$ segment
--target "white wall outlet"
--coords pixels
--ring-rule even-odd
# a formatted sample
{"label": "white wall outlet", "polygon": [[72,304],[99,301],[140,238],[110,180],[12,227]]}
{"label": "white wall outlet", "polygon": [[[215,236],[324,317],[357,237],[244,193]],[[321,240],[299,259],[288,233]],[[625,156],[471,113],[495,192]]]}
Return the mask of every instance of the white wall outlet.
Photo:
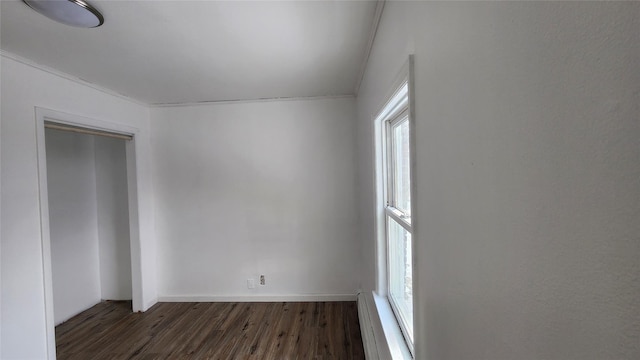
{"label": "white wall outlet", "polygon": [[253,279],[247,279],[247,288],[250,289],[254,289],[255,287],[255,280]]}
{"label": "white wall outlet", "polygon": [[265,277],[264,275],[260,275],[260,285],[265,285]]}

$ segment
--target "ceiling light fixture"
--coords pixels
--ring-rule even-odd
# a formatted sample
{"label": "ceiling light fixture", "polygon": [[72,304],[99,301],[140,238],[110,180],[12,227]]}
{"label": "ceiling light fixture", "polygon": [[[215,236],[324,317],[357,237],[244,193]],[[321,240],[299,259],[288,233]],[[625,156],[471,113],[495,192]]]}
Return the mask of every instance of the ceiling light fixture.
{"label": "ceiling light fixture", "polygon": [[30,7],[41,14],[51,19],[64,24],[76,27],[90,28],[97,27],[103,24],[104,18],[100,12],[83,0],[22,0]]}

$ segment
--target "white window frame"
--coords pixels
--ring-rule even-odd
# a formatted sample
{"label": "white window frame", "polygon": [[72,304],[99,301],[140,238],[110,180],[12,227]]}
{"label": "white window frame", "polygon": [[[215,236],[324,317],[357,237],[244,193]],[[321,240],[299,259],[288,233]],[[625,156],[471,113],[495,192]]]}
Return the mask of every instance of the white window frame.
{"label": "white window frame", "polygon": [[[408,116],[408,103],[407,106],[402,107],[400,112],[385,119],[385,135],[386,149],[385,164],[386,174],[385,178],[386,182],[386,203],[384,208],[386,229],[385,230],[385,242],[387,249],[386,264],[387,280],[387,298],[409,348],[413,353],[413,332],[409,330],[409,325],[406,320],[414,321],[411,319],[405,319],[401,313],[400,307],[391,295],[391,267],[389,255],[391,243],[389,238],[390,226],[390,221],[394,221],[408,232],[412,236],[411,214],[407,215],[397,206],[395,195],[396,185],[394,176],[396,163],[394,157],[395,147],[392,138],[395,127],[405,121],[409,121]],[[412,131],[410,126],[410,132]]]}
{"label": "white window frame", "polygon": [[[395,317],[397,330],[392,331],[398,333],[399,341],[406,344],[404,359],[414,355],[414,347],[411,338],[415,339],[416,309],[417,280],[416,259],[416,245],[417,239],[416,232],[416,187],[415,124],[413,114],[412,68],[413,58],[409,55],[409,60],[405,65],[393,86],[388,100],[381,109],[374,121],[375,153],[376,207],[376,236],[377,240],[376,253],[376,292],[378,296],[385,298]],[[389,218],[394,220],[411,234],[412,250],[412,267],[413,317],[412,321],[414,330],[412,336],[408,335],[406,326],[398,315],[397,307],[389,294],[389,285],[388,242],[387,238]],[[392,153],[389,148],[392,144],[386,139],[392,124],[405,118],[408,118],[410,131],[410,189],[411,205],[410,216],[413,220],[404,217],[402,211],[391,206],[394,202],[391,185],[393,181],[393,173],[387,167],[387,159]]]}
{"label": "white window frame", "polygon": [[[386,174],[385,178],[386,182],[385,186],[386,190],[385,195],[386,201],[386,210],[387,214],[395,219],[403,225],[407,231],[411,232],[411,228],[410,215],[408,216],[409,222],[404,214],[403,210],[396,206],[395,191],[394,191],[396,187],[394,175],[395,167],[394,169],[395,162],[389,161],[389,157],[393,158],[395,150],[392,141],[387,140],[390,138],[395,127],[405,121],[409,121],[408,116],[409,118],[408,104],[401,104],[401,105],[397,113],[394,113],[387,117],[385,121],[385,131],[384,140],[386,144],[385,149],[385,168]],[[411,132],[411,126],[409,123],[410,130]]]}

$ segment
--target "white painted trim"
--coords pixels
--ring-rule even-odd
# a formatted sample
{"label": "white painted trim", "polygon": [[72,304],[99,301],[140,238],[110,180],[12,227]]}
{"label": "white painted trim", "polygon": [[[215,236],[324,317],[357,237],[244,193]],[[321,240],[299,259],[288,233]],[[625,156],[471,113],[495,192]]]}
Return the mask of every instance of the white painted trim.
{"label": "white painted trim", "polygon": [[421,303],[417,297],[420,292],[420,272],[418,268],[417,248],[417,244],[422,240],[419,235],[417,196],[417,188],[418,184],[417,173],[417,135],[415,109],[415,85],[414,62],[414,54],[409,54],[407,65],[408,95],[409,105],[410,139],[410,177],[411,187],[410,191],[412,200],[411,205],[412,218],[415,219],[412,223],[412,280],[413,302],[414,306],[413,313],[413,339],[413,354],[417,359],[427,355],[422,353],[424,350],[417,345],[416,339],[420,339],[423,335],[419,333],[416,335],[418,321],[421,316],[421,307],[416,305]]}
{"label": "white painted trim", "polygon": [[4,50],[0,49],[0,56],[13,60],[28,66],[48,73],[93,89],[118,98],[143,106],[149,106],[147,104],[125,95],[103,87],[74,76],[63,72],[37,63],[30,60]]}
{"label": "white painted trim", "polygon": [[[385,359],[402,360],[414,360],[405,342],[404,337],[386,297],[382,296],[373,292],[366,292],[358,295],[358,304],[359,316],[361,327],[363,343],[367,360]],[[367,337],[364,332],[371,332]],[[366,326],[370,328],[363,328]]]}
{"label": "white painted trim", "polygon": [[287,295],[258,295],[254,296],[250,295],[164,295],[158,297],[158,302],[327,302],[352,301],[356,300],[356,294],[289,294]]}
{"label": "white painted trim", "polygon": [[36,115],[42,122],[44,128],[44,121],[46,121],[77,127],[85,128],[93,130],[108,132],[132,137],[131,141],[135,141],[135,136],[139,134],[139,129],[134,127],[86,117],[40,107],[35,107],[36,111]]}
{"label": "white painted trim", "polygon": [[372,313],[369,307],[369,302],[367,299],[371,295],[363,293],[359,293],[357,296],[358,315],[361,332],[361,336],[366,360],[376,360],[380,359],[380,353],[376,339],[373,319],[371,315]]}
{"label": "white painted trim", "polygon": [[142,274],[142,249],[140,235],[139,212],[140,193],[139,192],[140,185],[138,182],[138,155],[142,151],[138,148],[142,145],[136,140],[136,136],[140,133],[137,129],[133,133],[133,139],[129,141],[125,141],[126,165],[128,199],[129,211],[129,228],[132,286],[132,309],[134,312],[139,311],[144,311],[149,308],[142,302],[144,301],[143,286],[144,278]]}
{"label": "white painted trim", "polygon": [[118,133],[133,136],[132,140],[126,142],[127,180],[129,191],[129,214],[131,245],[132,293],[133,311],[144,311],[142,301],[143,295],[138,211],[138,184],[136,171],[137,145],[136,138],[140,132],[138,128],[84,117],[44,108],[35,107],[38,174],[41,229],[43,277],[43,283],[45,298],[45,305],[44,309],[47,343],[47,359],[56,359],[54,311],[52,281],[51,251],[46,160],[45,131],[44,125],[45,120],[68,125]]}
{"label": "white painted trim", "polygon": [[153,108],[199,106],[233,104],[241,104],[254,103],[269,102],[292,101],[307,101],[331,99],[356,98],[354,94],[345,94],[343,95],[331,95],[319,96],[297,97],[285,97],[267,98],[249,99],[227,100],[218,100],[194,102],[168,103],[157,103],[148,105]]}
{"label": "white painted trim", "polygon": [[34,62],[30,60],[4,50],[0,49],[0,56],[10,59],[31,67],[96,90],[115,97],[146,107],[152,108],[161,107],[173,107],[192,106],[222,104],[236,104],[265,102],[288,101],[299,101],[328,99],[355,98],[356,94],[345,94],[317,96],[299,97],[284,97],[245,99],[213,100],[194,102],[162,103],[147,103],[87,81],[69,74]]}
{"label": "white painted trim", "polygon": [[[376,246],[375,245],[376,273],[376,292],[382,296],[387,296],[387,276],[386,271],[380,271],[382,263],[384,265],[383,269],[386,270],[386,222],[385,202],[387,197],[385,182],[387,175],[386,161],[387,149],[384,120],[390,116],[396,108],[389,105],[396,101],[395,97],[403,84],[408,81],[408,77],[412,75],[410,67],[412,63],[412,55],[410,55],[406,63],[402,66],[383,101],[378,111],[372,118],[374,130],[374,142],[373,175],[375,205],[374,210],[374,226]],[[411,195],[413,200],[415,195],[414,188],[416,184],[412,183]],[[411,121],[412,112],[409,108],[409,116],[410,126],[414,125]],[[412,158],[412,166],[414,166],[415,156],[414,151],[410,155]],[[412,107],[410,97],[407,106]],[[416,216],[412,208],[412,218],[416,218]],[[412,207],[416,202],[412,200]],[[411,134],[415,133],[412,127]],[[412,174],[416,172],[412,168]],[[413,174],[411,180],[414,181]],[[414,238],[412,229],[412,239]]]}
{"label": "white painted trim", "polygon": [[384,211],[387,216],[394,220],[397,224],[401,226],[407,231],[412,234],[412,227],[410,223],[404,218],[399,214],[403,214],[400,211],[395,208],[391,207],[386,207]]}
{"label": "white painted trim", "polygon": [[[402,85],[407,82],[408,114],[410,129],[411,187],[411,198],[416,199],[417,195],[416,165],[417,165],[415,128],[414,91],[413,68],[414,60],[411,53],[399,72],[383,105],[373,119],[374,125],[374,177],[375,219],[374,224],[375,228],[376,272],[376,290],[374,295],[375,305],[381,324],[385,329],[385,333],[395,334],[395,327],[400,331],[399,339],[394,335],[386,341],[397,341],[401,339],[407,352],[410,352],[387,298],[388,294],[388,274],[386,228],[386,189],[384,185],[386,176],[386,155],[385,126],[384,122],[396,109],[390,106],[396,102],[396,96]],[[412,257],[413,271],[412,275],[414,285],[419,282],[417,277],[419,273],[416,267],[416,245],[419,240],[417,233],[416,221],[412,221],[411,227],[412,243]],[[411,217],[417,220],[417,206],[416,201],[412,201]],[[414,324],[414,339],[420,338],[415,333],[417,316],[414,305],[414,314],[412,320]],[[415,286],[413,304],[419,304],[416,298],[417,289]],[[392,317],[387,316],[387,307]]]}
{"label": "white painted trim", "polygon": [[56,360],[55,329],[55,325],[53,309],[52,268],[51,259],[48,195],[46,161],[45,135],[44,128],[44,116],[38,112],[36,107],[36,132],[37,154],[38,173],[39,189],[40,223],[42,254],[42,265],[43,279],[44,299],[45,305],[43,310],[45,316],[47,359]]}
{"label": "white painted trim", "polygon": [[365,73],[368,62],[374,42],[379,26],[385,3],[385,0],[377,0],[375,11],[370,30],[368,39],[363,58],[362,62],[360,66],[359,73],[354,91],[354,94],[357,96],[362,82],[364,78]]}
{"label": "white painted trim", "polygon": [[[0,325],[0,358],[2,355],[2,326]],[[2,116],[0,116],[0,150],[1,148],[1,141],[2,137],[1,134],[2,124],[1,126],[2,120]],[[0,87],[0,109],[2,109],[2,105],[1,86]],[[0,262],[2,258],[1,253],[2,244],[1,237],[0,237]],[[0,291],[1,289],[1,282],[2,276],[1,265],[0,267]],[[1,165],[0,167],[0,190],[1,188],[2,177],[1,172]],[[1,205],[0,208],[0,229],[2,228],[1,213]],[[0,309],[2,309],[2,297],[0,294]],[[2,311],[0,311],[0,324],[2,323]],[[2,76],[0,70],[0,84],[2,84]],[[0,205],[2,202],[1,197],[1,190],[0,193]],[[1,150],[0,153],[0,160],[1,158]]]}
{"label": "white painted trim", "polygon": [[157,297],[153,299],[144,304],[144,308],[143,309],[138,311],[139,312],[144,312],[148,310],[157,303],[159,302]]}
{"label": "white painted trim", "polygon": [[387,358],[397,360],[412,360],[413,358],[407,345],[392,309],[386,297],[381,296],[373,293],[371,299],[373,303],[374,314],[369,314],[377,319],[379,326],[378,328],[374,327],[374,335],[376,338],[376,344],[379,345],[378,350],[388,354]]}

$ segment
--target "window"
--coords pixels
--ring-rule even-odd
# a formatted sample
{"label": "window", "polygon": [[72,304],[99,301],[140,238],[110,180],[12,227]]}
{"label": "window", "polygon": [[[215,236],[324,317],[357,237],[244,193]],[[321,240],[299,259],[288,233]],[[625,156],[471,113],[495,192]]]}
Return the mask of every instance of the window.
{"label": "window", "polygon": [[384,224],[384,230],[380,226],[378,231],[385,233],[378,236],[385,241],[383,250],[386,255],[386,284],[384,284],[388,300],[409,348],[413,352],[413,305],[412,272],[411,169],[410,134],[411,130],[408,107],[408,85],[405,81],[391,99],[378,117],[379,135],[379,173],[378,178],[381,183],[382,201],[378,201],[380,208],[380,216],[379,221]]}

